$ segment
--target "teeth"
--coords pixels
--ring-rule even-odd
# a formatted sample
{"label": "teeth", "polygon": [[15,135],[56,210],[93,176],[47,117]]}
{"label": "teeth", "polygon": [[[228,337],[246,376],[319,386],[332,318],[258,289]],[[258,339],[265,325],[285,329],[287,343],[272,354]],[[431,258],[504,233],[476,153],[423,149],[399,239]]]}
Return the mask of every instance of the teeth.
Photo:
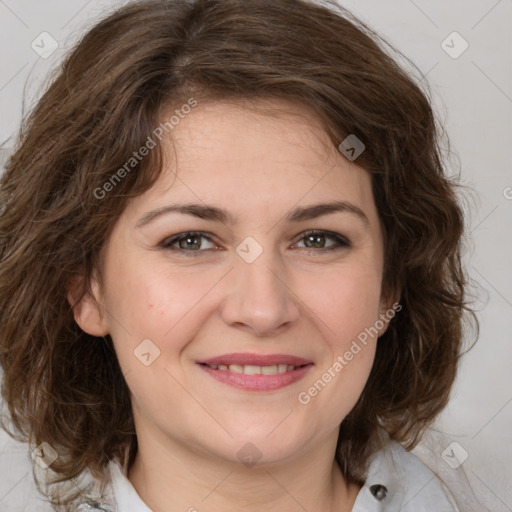
{"label": "teeth", "polygon": [[236,364],[226,365],[220,364],[218,365],[207,365],[212,369],[224,371],[229,371],[236,373],[250,375],[273,375],[280,374],[294,370],[296,366],[283,364],[262,366],[250,365],[242,365]]}
{"label": "teeth", "polygon": [[279,364],[278,367],[278,373],[285,373],[287,370],[287,365],[285,364]]}
{"label": "teeth", "polygon": [[[243,365],[233,364],[231,365],[229,365],[229,371],[236,373],[244,373],[244,367]],[[226,369],[228,368],[227,366]]]}
{"label": "teeth", "polygon": [[249,375],[261,374],[262,372],[261,366],[245,365],[244,368],[244,374]]}
{"label": "teeth", "polygon": [[273,375],[277,374],[278,370],[278,369],[277,365],[274,365],[270,366],[262,366],[261,369],[261,373],[264,375]]}

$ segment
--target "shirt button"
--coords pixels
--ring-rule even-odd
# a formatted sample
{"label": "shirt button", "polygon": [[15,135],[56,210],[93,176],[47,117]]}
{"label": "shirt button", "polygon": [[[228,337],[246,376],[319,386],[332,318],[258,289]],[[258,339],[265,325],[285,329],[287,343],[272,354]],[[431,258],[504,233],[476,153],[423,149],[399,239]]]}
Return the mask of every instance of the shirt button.
{"label": "shirt button", "polygon": [[379,501],[382,501],[386,496],[388,491],[386,487],[384,485],[376,484],[369,487],[370,491],[375,498]]}

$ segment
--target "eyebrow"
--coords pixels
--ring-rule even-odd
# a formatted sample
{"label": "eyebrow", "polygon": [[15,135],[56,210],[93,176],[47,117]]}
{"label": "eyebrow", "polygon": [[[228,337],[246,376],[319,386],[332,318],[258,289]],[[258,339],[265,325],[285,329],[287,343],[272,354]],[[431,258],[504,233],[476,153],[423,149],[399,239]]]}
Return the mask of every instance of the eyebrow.
{"label": "eyebrow", "polygon": [[[146,213],[141,218],[136,225],[137,228],[144,226],[164,215],[175,213],[190,215],[201,219],[215,221],[230,225],[236,224],[238,221],[237,217],[224,209],[210,205],[204,205],[193,203],[188,204],[177,204],[165,206]],[[322,203],[301,207],[297,207],[290,211],[285,217],[285,221],[291,223],[296,223],[317,218],[321,216],[338,212],[344,212],[353,214],[359,218],[368,226],[370,225],[369,219],[363,211],[355,205],[347,201],[332,201],[334,202]]]}

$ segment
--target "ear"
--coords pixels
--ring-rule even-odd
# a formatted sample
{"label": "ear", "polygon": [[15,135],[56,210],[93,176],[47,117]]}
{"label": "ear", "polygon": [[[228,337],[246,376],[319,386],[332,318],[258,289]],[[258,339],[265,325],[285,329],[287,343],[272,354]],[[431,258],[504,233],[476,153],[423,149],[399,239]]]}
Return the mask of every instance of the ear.
{"label": "ear", "polygon": [[106,319],[101,310],[101,299],[99,283],[95,277],[91,277],[90,286],[92,293],[89,291],[83,292],[84,289],[88,289],[84,284],[86,278],[82,275],[76,275],[69,281],[68,288],[67,299],[72,308],[75,321],[83,331],[94,336],[103,337],[109,333],[108,327]]}
{"label": "ear", "polygon": [[400,298],[399,294],[388,296],[390,295],[382,294],[381,301],[380,301],[378,325],[385,324],[379,330],[378,337],[380,338],[387,330],[389,323],[392,319],[402,308],[402,306],[399,302]]}

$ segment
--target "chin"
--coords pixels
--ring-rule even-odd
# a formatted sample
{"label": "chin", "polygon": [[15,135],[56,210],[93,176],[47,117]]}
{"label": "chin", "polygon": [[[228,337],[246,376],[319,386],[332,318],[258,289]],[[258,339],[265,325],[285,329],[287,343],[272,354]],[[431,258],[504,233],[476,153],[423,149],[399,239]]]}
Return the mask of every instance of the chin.
{"label": "chin", "polygon": [[215,445],[215,450],[222,450],[222,457],[235,462],[241,462],[249,467],[256,465],[276,465],[296,456],[309,445],[311,438],[304,432],[295,432],[288,426],[284,426],[284,422],[276,428],[277,423],[261,425],[253,425],[249,428],[230,429],[233,438],[224,438],[224,443]]}

